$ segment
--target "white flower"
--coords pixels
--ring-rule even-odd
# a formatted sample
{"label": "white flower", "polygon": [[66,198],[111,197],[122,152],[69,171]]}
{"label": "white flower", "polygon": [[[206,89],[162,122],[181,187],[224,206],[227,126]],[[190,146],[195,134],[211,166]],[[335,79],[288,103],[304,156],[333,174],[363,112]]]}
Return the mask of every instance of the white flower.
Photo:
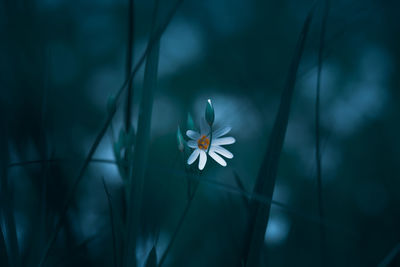
{"label": "white flower", "polygon": [[186,135],[191,139],[187,143],[188,146],[195,149],[189,157],[186,164],[190,165],[193,164],[199,156],[199,162],[198,166],[199,170],[203,170],[206,164],[207,160],[207,154],[211,157],[218,163],[223,166],[227,165],[226,161],[219,155],[221,155],[229,159],[233,158],[233,154],[229,151],[220,145],[227,145],[235,143],[235,138],[231,137],[221,137],[231,131],[231,127],[224,127],[219,129],[212,132],[212,138],[210,141],[210,127],[204,122],[206,121],[201,120],[201,126],[200,133],[192,130],[187,130]]}

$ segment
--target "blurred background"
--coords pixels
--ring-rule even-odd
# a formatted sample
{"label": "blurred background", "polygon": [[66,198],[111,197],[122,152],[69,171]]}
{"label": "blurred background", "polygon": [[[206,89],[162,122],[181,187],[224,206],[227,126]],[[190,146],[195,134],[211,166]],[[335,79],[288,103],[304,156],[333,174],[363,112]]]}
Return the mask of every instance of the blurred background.
{"label": "blurred background", "polygon": [[[227,147],[235,155],[225,168],[209,159],[196,196],[164,266],[236,266],[245,229],[246,211],[241,195],[228,188],[235,185],[234,172],[240,176],[246,190],[252,191],[267,144],[302,25],[314,2],[290,0],[271,1],[261,0],[184,0],[161,39],[159,69],[151,122],[151,141],[145,180],[139,246],[136,253],[141,265],[155,243],[158,257],[163,254],[187,202],[185,167],[176,143],[176,130],[179,124],[184,130],[189,111],[198,125],[209,97],[213,100],[217,126],[231,126],[236,143]],[[72,1],[60,0],[2,0],[0,10],[1,35],[0,96],[2,192],[0,196],[2,209],[13,217],[21,266],[33,266],[42,255],[44,246],[53,232],[63,206],[88,152],[107,117],[107,103],[126,80],[129,0]],[[399,86],[400,30],[398,1],[340,1],[331,2],[327,23],[321,85],[321,110],[322,187],[325,215],[327,266],[377,266],[400,243],[400,161]],[[318,55],[322,9],[317,5],[299,70],[273,198],[291,208],[272,206],[262,254],[264,266],[321,266],[315,150],[315,105]],[[48,266],[113,266],[113,247],[108,203],[102,180],[108,185],[116,211],[122,202],[123,180],[115,161],[113,144],[125,126],[126,96],[124,92],[116,114],[76,191],[64,225],[49,256]],[[133,58],[136,63],[144,51],[149,38],[154,1],[134,0],[134,25]],[[132,125],[136,129],[139,103],[142,95],[144,67],[134,78]],[[161,0],[159,16],[161,21],[173,7],[175,0]],[[6,246],[0,244],[0,266],[8,266]],[[400,266],[400,259],[395,257],[390,266]],[[3,218],[3,235],[8,236]]]}

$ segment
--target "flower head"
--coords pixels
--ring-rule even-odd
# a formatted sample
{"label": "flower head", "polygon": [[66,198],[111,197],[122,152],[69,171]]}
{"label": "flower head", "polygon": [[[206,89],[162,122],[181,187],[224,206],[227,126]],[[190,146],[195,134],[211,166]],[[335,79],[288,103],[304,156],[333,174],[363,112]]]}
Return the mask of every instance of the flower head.
{"label": "flower head", "polygon": [[191,139],[187,143],[188,147],[193,148],[194,150],[187,160],[187,164],[191,165],[199,158],[198,166],[199,170],[203,170],[206,164],[207,160],[207,154],[212,158],[218,163],[223,166],[227,165],[226,161],[221,157],[221,155],[229,159],[233,158],[233,154],[226,149],[221,146],[235,143],[236,140],[232,137],[221,137],[231,131],[231,127],[223,127],[212,132],[210,130],[210,126],[202,118],[200,133],[193,130],[187,130],[186,135]]}

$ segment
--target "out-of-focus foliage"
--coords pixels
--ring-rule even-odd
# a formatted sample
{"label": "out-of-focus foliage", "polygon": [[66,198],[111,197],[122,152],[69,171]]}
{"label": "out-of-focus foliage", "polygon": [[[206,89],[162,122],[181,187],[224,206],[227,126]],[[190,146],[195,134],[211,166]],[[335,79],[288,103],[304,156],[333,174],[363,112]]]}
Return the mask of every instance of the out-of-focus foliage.
{"label": "out-of-focus foliage", "polygon": [[[3,0],[0,7],[1,58],[0,71],[1,175],[1,187],[9,193],[0,195],[1,205],[0,266],[8,266],[8,245],[3,242],[12,232],[3,218],[6,210],[12,210],[18,248],[20,266],[37,266],[86,155],[110,112],[116,104],[117,112],[76,191],[65,222],[48,259],[47,266],[113,266],[113,239],[109,208],[110,200],[115,218],[126,218],[126,198],[124,184],[128,176],[126,165],[132,159],[143,86],[144,65],[134,79],[132,132],[125,132],[125,93],[117,104],[110,100],[125,81],[126,55],[128,39],[128,0],[74,1],[59,0],[19,1]],[[176,131],[179,124],[183,133],[199,125],[207,100],[212,98],[215,114],[214,127],[231,126],[236,143],[229,148],[235,156],[224,168],[210,160],[201,175],[196,195],[163,266],[236,266],[240,260],[248,209],[240,191],[252,192],[267,144],[302,24],[314,1],[216,0],[185,0],[160,40],[159,68],[151,120],[149,156],[144,178],[140,234],[136,251],[140,266],[162,257],[188,201],[188,184],[193,186],[197,180],[188,175],[185,164],[189,151],[178,151]],[[327,259],[329,266],[377,266],[400,241],[400,193],[400,155],[399,92],[400,32],[398,16],[400,5],[397,1],[341,1],[332,1],[327,24],[321,90],[322,195],[324,199]],[[321,251],[315,170],[315,135],[314,112],[320,27],[323,11],[317,4],[297,77],[289,121],[272,199],[284,205],[272,204],[262,255],[264,266],[320,266]],[[134,62],[138,61],[149,40],[154,1],[135,0]],[[160,1],[159,19],[163,22],[175,1]],[[121,221],[116,219],[114,225],[119,235],[126,234]],[[109,200],[104,192],[103,177],[110,194]],[[399,264],[399,258],[395,256],[393,265]]]}

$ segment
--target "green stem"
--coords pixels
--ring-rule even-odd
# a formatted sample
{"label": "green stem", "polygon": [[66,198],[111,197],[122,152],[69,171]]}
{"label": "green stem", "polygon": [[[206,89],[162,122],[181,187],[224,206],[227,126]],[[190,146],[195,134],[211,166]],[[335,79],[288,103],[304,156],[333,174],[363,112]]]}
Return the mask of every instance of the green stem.
{"label": "green stem", "polygon": [[209,134],[210,138],[210,142],[207,150],[207,155],[209,152],[211,147],[212,141],[212,125],[210,125],[210,133]]}
{"label": "green stem", "polygon": [[[327,19],[329,12],[329,0],[325,0],[324,10],[324,14],[322,20],[321,26],[320,43],[318,57],[318,63],[317,84],[316,93],[315,116],[315,127],[316,147],[315,156],[316,160],[317,178],[318,204],[318,208],[319,216],[322,222],[324,219],[324,213],[322,191],[322,175],[320,143],[320,100],[321,80],[321,76],[323,61],[323,57]],[[320,224],[321,252],[321,265],[326,266],[327,261],[326,248],[326,232],[324,224]]]}
{"label": "green stem", "polygon": [[[126,236],[126,241],[124,249],[123,262],[123,267],[137,267],[136,256],[137,239],[140,233],[140,221],[142,208],[144,181],[150,145],[151,123],[151,118],[154,95],[157,85],[160,41],[158,40],[147,58],[145,68],[142,97],[139,108],[139,112],[137,132],[137,137],[135,141],[135,148],[132,161],[135,165],[134,169],[129,167],[128,190],[127,200],[128,199],[127,208],[126,227],[127,231]],[[153,12],[153,18],[150,38],[154,37],[159,7],[159,0],[156,0]]]}
{"label": "green stem", "polygon": [[130,80],[127,87],[128,89],[126,103],[126,122],[125,120],[126,126],[126,131],[128,134],[131,126],[132,99],[133,101],[133,89],[132,82],[133,84],[133,79],[129,79],[130,74],[132,69],[133,53],[134,28],[134,0],[129,0],[128,27],[128,39],[127,50],[126,73],[126,78]]}
{"label": "green stem", "polygon": [[178,222],[178,224],[174,231],[171,239],[165,251],[162,256],[158,265],[158,267],[161,267],[165,260],[175,241],[182,226],[189,211],[198,188],[198,183],[196,183],[192,194],[190,195],[189,200],[186,205],[184,210]]}
{"label": "green stem", "polygon": [[114,216],[113,208],[111,199],[111,195],[108,189],[105,181],[103,176],[102,183],[103,181],[103,184],[104,190],[106,194],[109,207],[109,213],[111,228],[112,237],[113,249],[113,261],[114,267],[117,267],[117,254],[116,237],[115,233]]}

